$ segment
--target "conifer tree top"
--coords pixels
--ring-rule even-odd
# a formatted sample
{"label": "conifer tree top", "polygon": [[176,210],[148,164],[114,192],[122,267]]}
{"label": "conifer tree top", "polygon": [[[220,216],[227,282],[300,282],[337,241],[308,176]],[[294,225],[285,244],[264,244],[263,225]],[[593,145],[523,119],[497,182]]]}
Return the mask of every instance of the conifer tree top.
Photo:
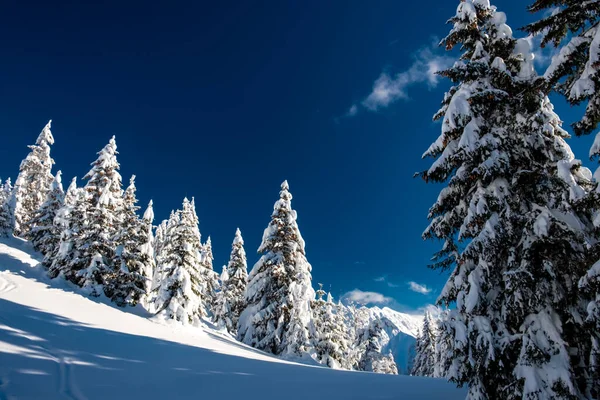
{"label": "conifer tree top", "polygon": [[150,200],[148,205],[143,215],[143,218],[144,220],[152,222],[154,219],[153,202],[154,201]]}
{"label": "conifer tree top", "polygon": [[53,136],[51,132],[51,124],[52,120],[49,120],[49,121],[43,129],[38,137],[36,141],[36,145],[50,144],[50,145],[54,144],[54,140]]}
{"label": "conifer tree top", "polygon": [[236,229],[235,237],[233,243],[233,244],[237,244],[244,245],[244,241],[242,237],[241,232],[239,228]]}

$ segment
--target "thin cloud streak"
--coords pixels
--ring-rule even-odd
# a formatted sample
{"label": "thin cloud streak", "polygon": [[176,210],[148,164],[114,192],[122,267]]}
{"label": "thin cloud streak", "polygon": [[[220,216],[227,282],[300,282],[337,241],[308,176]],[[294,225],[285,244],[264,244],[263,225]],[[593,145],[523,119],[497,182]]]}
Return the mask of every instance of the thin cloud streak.
{"label": "thin cloud streak", "polygon": [[[425,83],[429,88],[433,88],[437,86],[439,82],[439,76],[435,73],[450,67],[453,63],[454,59],[444,54],[440,54],[437,46],[431,45],[418,51],[414,56],[413,64],[406,70],[394,75],[384,72],[379,77],[374,83],[371,93],[362,101],[361,105],[369,111],[377,111],[387,107],[399,100],[409,98],[407,91],[409,87],[419,84]],[[354,115],[359,111],[356,108]]]}
{"label": "thin cloud streak", "polygon": [[342,295],[342,298],[347,301],[354,302],[365,305],[368,304],[386,304],[390,303],[394,300],[380,293],[367,291],[363,291],[359,289],[355,289]]}
{"label": "thin cloud streak", "polygon": [[411,281],[409,282],[408,283],[409,289],[417,293],[423,294],[425,295],[430,293],[431,291],[432,290],[424,285],[414,282],[415,281]]}

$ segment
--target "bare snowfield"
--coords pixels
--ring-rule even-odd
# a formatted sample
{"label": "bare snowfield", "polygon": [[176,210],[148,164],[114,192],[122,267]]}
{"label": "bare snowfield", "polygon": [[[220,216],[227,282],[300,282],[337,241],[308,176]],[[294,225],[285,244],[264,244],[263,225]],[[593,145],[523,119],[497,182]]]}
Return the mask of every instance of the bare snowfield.
{"label": "bare snowfield", "polygon": [[250,348],[211,328],[198,328],[162,323],[148,319],[143,308],[122,310],[101,299],[90,299],[79,294],[66,283],[48,279],[27,242],[16,239],[1,239],[0,244],[0,400],[17,399],[220,399],[263,399],[275,396],[290,400],[313,398],[332,400],[339,399],[465,399],[466,391],[442,380],[417,377],[381,375],[361,372],[338,371],[322,367],[291,363]]}

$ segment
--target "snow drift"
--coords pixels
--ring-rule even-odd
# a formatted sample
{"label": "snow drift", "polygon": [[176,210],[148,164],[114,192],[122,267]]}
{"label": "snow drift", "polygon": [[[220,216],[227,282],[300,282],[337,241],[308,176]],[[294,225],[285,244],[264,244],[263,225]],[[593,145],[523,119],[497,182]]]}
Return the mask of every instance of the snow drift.
{"label": "snow drift", "polygon": [[28,243],[17,239],[2,239],[0,243],[0,399],[22,398],[27,399],[128,399],[135,398],[154,399],[216,398],[223,399],[261,399],[274,394],[284,395],[288,400],[303,399],[309,396],[332,399],[464,399],[465,392],[444,381],[426,378],[331,370],[327,368],[290,363],[253,349],[209,328],[205,329],[158,323],[147,318],[142,309],[119,309],[103,300],[84,297],[66,283],[47,279]]}

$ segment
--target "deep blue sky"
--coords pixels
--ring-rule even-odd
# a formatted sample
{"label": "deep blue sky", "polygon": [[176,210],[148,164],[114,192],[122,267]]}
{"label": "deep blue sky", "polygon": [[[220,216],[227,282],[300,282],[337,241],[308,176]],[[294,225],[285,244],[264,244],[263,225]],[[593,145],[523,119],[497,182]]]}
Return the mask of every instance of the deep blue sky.
{"label": "deep blue sky", "polygon": [[[361,104],[383,70],[395,75],[411,68],[420,49],[431,47],[433,37],[443,37],[449,29],[444,22],[454,14],[458,1],[438,0],[423,2],[385,1],[239,1],[199,2],[105,1],[99,2],[6,0],[0,18],[1,55],[0,62],[0,177],[16,177],[20,161],[48,119],[52,118],[55,140],[52,153],[67,185],[72,176],[82,177],[108,139],[115,134],[124,181],[136,173],[139,200],[143,207],[153,198],[158,222],[179,206],[184,196],[195,196],[203,237],[212,236],[217,271],[226,262],[236,226],[243,230],[250,269],[257,259],[256,252],[283,179],[289,180],[315,283],[322,282],[337,297],[354,289],[376,292],[395,300],[387,303],[399,309],[415,309],[434,301],[447,276],[425,268],[437,244],[423,242],[420,236],[427,224],[426,213],[442,186],[429,185],[411,176],[429,165],[419,157],[439,133],[439,125],[430,122],[448,85],[413,84],[406,89],[408,97],[372,113],[362,106],[354,117],[344,116],[352,104]],[[515,29],[530,20],[524,4],[506,0],[494,3],[508,14],[508,23]],[[585,158],[591,138],[570,141],[578,157]],[[558,100],[556,107],[564,120],[569,122],[578,114]],[[410,280],[434,289],[427,296],[408,290]]]}

